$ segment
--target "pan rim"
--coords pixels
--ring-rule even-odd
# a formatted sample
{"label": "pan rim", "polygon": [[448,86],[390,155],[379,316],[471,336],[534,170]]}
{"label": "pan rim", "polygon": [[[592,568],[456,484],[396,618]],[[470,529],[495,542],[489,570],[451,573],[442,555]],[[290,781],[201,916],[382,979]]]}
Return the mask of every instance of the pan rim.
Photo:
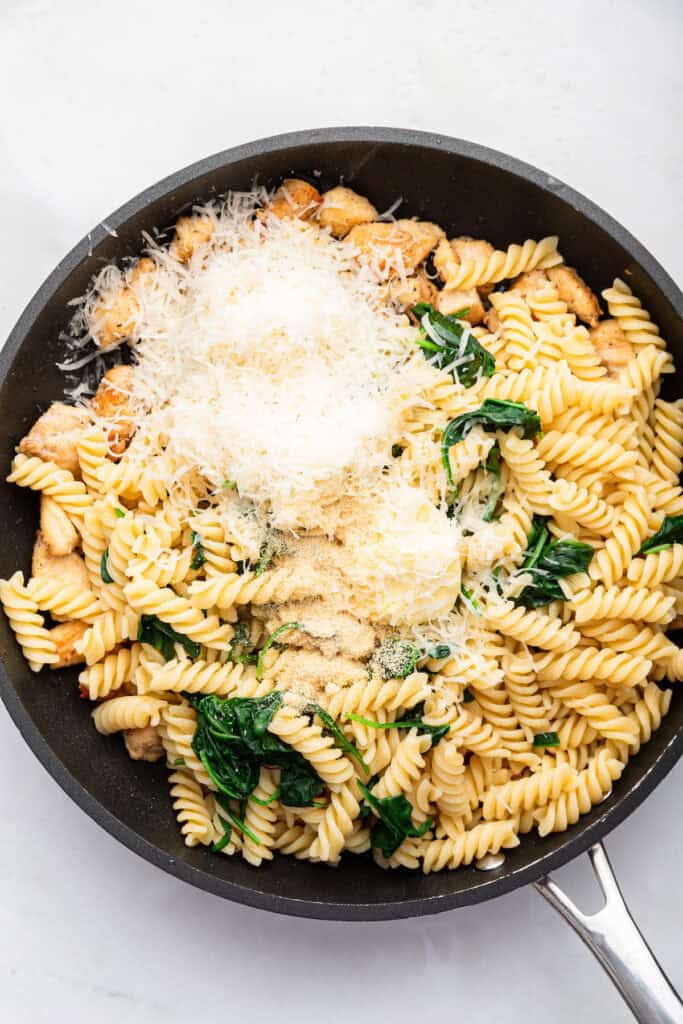
{"label": "pan rim", "polygon": [[[377,902],[350,902],[298,899],[260,890],[256,871],[252,887],[231,882],[169,855],[116,817],[76,779],[50,747],[24,707],[3,662],[0,662],[0,695],[15,725],[40,763],[70,797],[97,823],[133,852],[177,878],[202,889],[241,904],[286,915],[329,920],[364,921],[397,919],[432,914],[492,899],[533,882],[585,852],[630,815],[668,773],[683,753],[683,730],[678,731],[630,789],[591,824],[561,844],[556,850],[541,853],[506,875],[483,875],[481,881],[461,892]],[[679,316],[683,319],[683,294],[653,255],[622,225],[589,199],[548,173],[504,153],[457,138],[412,129],[354,126],[309,129],[270,136],[215,153],[172,173],[137,194],[105,218],[64,256],[26,305],[0,353],[0,384],[5,382],[15,358],[42,309],[75,268],[112,232],[155,200],[207,173],[252,157],[320,143],[363,142],[369,144],[397,143],[438,149],[497,167],[559,197],[618,241],[649,276]]]}

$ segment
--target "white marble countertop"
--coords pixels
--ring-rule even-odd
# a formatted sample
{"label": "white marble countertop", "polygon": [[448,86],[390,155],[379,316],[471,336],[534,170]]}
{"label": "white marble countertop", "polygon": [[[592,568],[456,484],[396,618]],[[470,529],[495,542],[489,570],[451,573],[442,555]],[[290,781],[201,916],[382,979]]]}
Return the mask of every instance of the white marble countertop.
{"label": "white marble countertop", "polygon": [[[26,302],[57,261],[84,233],[132,194],[184,164],[239,142],[296,128],[335,124],[383,124],[436,130],[490,145],[536,164],[584,192],[625,223],[679,281],[683,275],[681,142],[683,9],[677,0],[588,0],[562,5],[526,0],[455,4],[446,0],[259,3],[148,1],[116,6],[108,0],[4,0],[0,6],[0,155],[0,337],[5,337]],[[575,937],[531,889],[482,906],[432,918],[377,925],[329,924],[282,918],[224,903],[166,876],[121,847],[72,804],[36,761],[0,708],[0,795],[4,836],[0,848],[0,1019],[14,1024],[98,1020],[99,1024],[227,1019],[373,1022],[425,1019],[523,1022],[540,1015],[561,1023],[631,1019],[600,969]],[[683,986],[680,934],[683,899],[679,873],[683,826],[678,788],[683,782],[681,764],[638,812],[611,836],[607,845],[633,912],[679,988]],[[559,874],[572,893],[591,900],[587,863],[573,863]]]}

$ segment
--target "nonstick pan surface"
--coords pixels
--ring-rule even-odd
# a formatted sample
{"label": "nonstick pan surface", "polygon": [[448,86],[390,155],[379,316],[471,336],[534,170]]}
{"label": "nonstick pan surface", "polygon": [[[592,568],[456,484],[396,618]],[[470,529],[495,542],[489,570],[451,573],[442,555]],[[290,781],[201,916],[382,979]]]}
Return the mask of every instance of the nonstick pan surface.
{"label": "nonstick pan surface", "polygon": [[[625,278],[658,323],[678,364],[683,366],[683,296],[653,257],[622,227],[592,203],[553,177],[500,153],[456,139],[399,129],[335,128],[294,133],[247,144],[202,160],[154,185],[109,216],[66,256],[29,303],[0,356],[0,472],[5,480],[15,445],[42,409],[63,395],[64,379],[55,364],[65,357],[60,335],[70,319],[69,301],[83,293],[92,274],[107,262],[139,254],[144,244],[140,231],[171,226],[179,214],[230,189],[249,189],[255,182],[271,187],[290,174],[308,177],[323,189],[342,181],[368,197],[382,211],[401,196],[400,214],[434,220],[450,234],[483,237],[498,246],[558,233],[566,262],[577,267],[597,294],[617,276]],[[485,874],[471,868],[425,876],[408,870],[382,871],[368,858],[350,856],[335,870],[282,856],[256,870],[241,860],[185,847],[172,815],[164,767],[130,761],[119,737],[101,737],[92,726],[89,704],[78,698],[77,669],[33,674],[26,665],[3,615],[0,619],[0,695],[25,739],[50,774],[89,815],[134,852],[185,881],[226,898],[271,911],[324,919],[379,920],[439,912],[489,899],[536,880],[591,847],[638,806],[683,753],[683,697],[677,693],[660,730],[627,767],[609,799],[566,832],[542,839],[528,835],[497,870]],[[0,549],[0,576],[7,577],[18,566],[28,567],[37,518],[37,496],[1,483],[0,513],[5,539]],[[666,397],[682,397],[677,375],[667,381]]]}

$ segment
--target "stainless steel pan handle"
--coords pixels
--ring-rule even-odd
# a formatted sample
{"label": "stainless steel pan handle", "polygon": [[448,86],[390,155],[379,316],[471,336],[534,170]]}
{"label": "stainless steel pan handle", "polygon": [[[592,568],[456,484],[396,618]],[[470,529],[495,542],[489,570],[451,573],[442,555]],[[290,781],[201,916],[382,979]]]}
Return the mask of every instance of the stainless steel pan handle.
{"label": "stainless steel pan handle", "polygon": [[635,923],[626,905],[602,843],[597,843],[588,852],[605,901],[603,907],[592,915],[584,914],[549,875],[535,883],[536,888],[573,928],[595,955],[618,989],[637,1020],[641,1024],[683,1024],[683,1004]]}

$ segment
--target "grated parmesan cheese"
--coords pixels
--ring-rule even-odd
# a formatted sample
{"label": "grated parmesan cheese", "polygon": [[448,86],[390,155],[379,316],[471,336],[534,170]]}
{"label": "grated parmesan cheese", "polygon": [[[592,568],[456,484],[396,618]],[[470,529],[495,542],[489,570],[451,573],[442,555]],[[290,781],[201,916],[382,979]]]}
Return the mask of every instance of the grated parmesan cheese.
{"label": "grated parmesan cheese", "polygon": [[253,227],[248,206],[237,204],[218,214],[211,246],[195,253],[188,266],[163,258],[155,275],[136,286],[140,309],[136,324],[138,364],[134,396],[140,410],[151,410],[139,426],[153,444],[159,436],[167,439],[167,452],[178,467],[194,467],[217,489],[226,477],[236,482],[240,495],[268,508],[273,525],[284,529],[327,528],[326,511],[341,499],[375,488],[406,409],[417,394],[409,366],[414,331],[405,317],[383,303],[380,287],[368,268],[357,262],[351,248],[298,221],[270,219]]}
{"label": "grated parmesan cheese", "polygon": [[[187,514],[203,497],[212,499],[231,539],[232,558],[255,563],[275,528],[287,540],[277,563],[294,565],[317,551],[329,583],[317,624],[335,622],[329,644],[340,644],[342,611],[384,629],[447,621],[460,593],[461,563],[468,543],[457,520],[447,515],[439,446],[430,435],[416,436],[402,459],[392,459],[391,450],[414,410],[428,403],[427,394],[450,378],[430,364],[415,346],[416,330],[387,300],[383,276],[350,244],[336,240],[314,224],[254,214],[265,193],[231,194],[223,204],[198,211],[213,222],[209,240],[197,245],[185,264],[147,235],[152,271],[105,267],[86,296],[75,321],[82,329],[126,287],[135,298],[131,336],[137,362],[132,399],[137,430],[124,459],[146,477],[162,481],[179,512]],[[495,530],[472,512],[466,526],[493,541]],[[88,360],[72,353],[71,370]]]}

